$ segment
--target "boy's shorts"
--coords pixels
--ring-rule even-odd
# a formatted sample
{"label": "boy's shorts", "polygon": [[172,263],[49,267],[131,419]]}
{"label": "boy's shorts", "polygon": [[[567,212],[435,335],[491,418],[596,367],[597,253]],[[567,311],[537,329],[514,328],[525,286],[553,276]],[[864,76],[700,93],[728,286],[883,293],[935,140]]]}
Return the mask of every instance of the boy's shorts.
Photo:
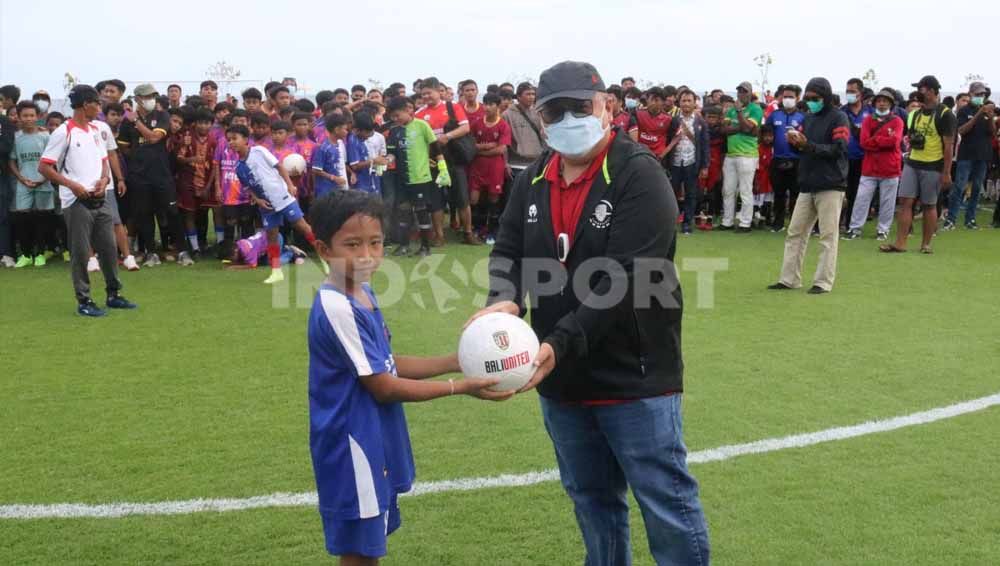
{"label": "boy's shorts", "polygon": [[356,555],[372,558],[380,558],[387,554],[387,537],[396,531],[401,525],[401,518],[397,502],[397,496],[393,494],[389,503],[388,511],[376,517],[368,519],[340,520],[322,517],[327,551],[333,556]]}
{"label": "boy's shorts", "polygon": [[55,209],[55,191],[48,189],[29,189],[17,183],[14,201],[11,208],[14,211],[20,212],[41,211],[51,211]]}
{"label": "boy's shorts", "polygon": [[279,228],[286,223],[290,225],[305,217],[298,203],[294,200],[287,206],[279,211],[271,211],[261,210],[262,223],[265,230],[269,230],[273,228]]}

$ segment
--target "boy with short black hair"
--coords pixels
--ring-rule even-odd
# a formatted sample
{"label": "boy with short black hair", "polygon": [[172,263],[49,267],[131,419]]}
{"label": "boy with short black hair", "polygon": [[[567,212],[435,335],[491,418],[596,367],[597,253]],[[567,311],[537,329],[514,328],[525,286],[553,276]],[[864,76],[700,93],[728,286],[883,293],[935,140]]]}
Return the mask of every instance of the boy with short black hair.
{"label": "boy with short black hair", "polygon": [[244,109],[249,113],[261,111],[263,99],[263,95],[259,89],[252,87],[245,90],[241,93]]}
{"label": "boy with short black hair", "polygon": [[498,380],[476,378],[442,381],[424,381],[432,377],[460,371],[456,354],[431,358],[392,355],[391,335],[369,281],[383,259],[382,205],[376,197],[356,191],[336,191],[316,201],[310,217],[317,229],[316,247],[330,274],[316,295],[308,322],[310,446],[327,551],[345,564],[375,565],[386,552],[386,538],[401,526],[397,497],[411,489],[415,473],[403,402],[426,401],[461,393],[492,401],[508,400],[513,394],[488,391]]}
{"label": "boy with short black hair", "polygon": [[[192,114],[193,128],[186,134],[177,154],[178,169],[177,173],[178,199],[178,206],[183,213],[185,228],[185,235],[194,253],[200,253],[198,233],[196,226],[196,215],[202,209],[210,209],[217,210],[221,203],[215,199],[213,158],[216,151],[216,143],[210,133],[215,118],[207,108],[200,108]],[[223,222],[220,216],[216,214],[215,219],[220,228]]]}
{"label": "boy with short black hair", "polygon": [[506,155],[512,139],[511,129],[507,121],[502,119],[499,108],[501,98],[496,94],[488,93],[483,98],[484,115],[482,119],[471,123],[471,130],[476,142],[477,154],[468,169],[470,199],[470,205],[474,210],[480,203],[480,195],[485,192],[487,197],[485,221],[481,226],[482,237],[489,245],[494,241],[493,224],[495,220],[496,208],[502,195],[507,173]]}
{"label": "boy with short black hair", "polygon": [[[436,136],[427,122],[414,118],[412,105],[404,96],[391,99],[388,108],[390,118],[395,124],[390,130],[386,142],[388,153],[393,156],[398,183],[396,198],[399,224],[397,236],[393,239],[400,244],[392,254],[396,256],[406,256],[410,254],[410,226],[414,216],[419,227],[421,244],[417,254],[423,257],[430,254],[430,240],[432,228],[431,211],[432,191],[441,191],[440,186],[451,186],[450,174]],[[432,177],[430,169],[431,157],[438,165],[438,177]]]}
{"label": "boy with short black hair", "polygon": [[49,139],[49,133],[39,129],[37,106],[33,101],[21,101],[16,106],[20,129],[14,137],[14,144],[9,163],[9,171],[16,181],[14,197],[11,204],[14,229],[20,243],[21,253],[14,268],[21,268],[31,265],[42,268],[46,263],[44,244],[47,235],[54,230],[55,191],[51,183],[40,174],[39,165]]}
{"label": "boy with short black hair", "polygon": [[250,113],[250,130],[253,135],[249,138],[251,145],[262,145],[265,149],[270,150],[273,148],[273,142],[271,138],[271,121],[267,114],[262,111],[259,111]]}
{"label": "boy with short black hair", "polygon": [[261,146],[249,146],[250,133],[244,126],[231,126],[227,131],[228,146],[239,156],[236,172],[241,184],[249,190],[252,199],[259,208],[263,227],[268,235],[268,256],[272,271],[264,284],[273,284],[284,281],[280,258],[281,251],[278,237],[280,228],[286,224],[290,225],[312,245],[316,243],[312,230],[294,197],[296,190],[288,174],[278,160],[268,150]]}
{"label": "boy with short black hair", "polygon": [[[218,258],[224,260],[230,256],[230,250],[237,237],[236,229],[239,228],[239,238],[247,238],[255,233],[254,224],[255,213],[248,192],[241,184],[236,171],[240,158],[229,146],[227,139],[223,144],[217,144],[213,160],[215,192],[215,200],[221,203],[222,215],[224,219],[223,242],[218,251]],[[231,126],[240,126],[245,128],[249,125],[245,109],[236,109],[229,119]]]}
{"label": "boy with short black hair", "polygon": [[[380,175],[376,173],[376,167],[382,167],[387,164],[383,153],[372,152],[367,142],[374,136],[382,136],[375,131],[376,125],[372,116],[365,112],[360,112],[353,117],[355,121],[353,130],[347,140],[347,163],[355,175],[354,188],[372,194],[381,195]],[[382,141],[382,151],[384,152],[384,141]]]}
{"label": "boy with short black hair", "polygon": [[704,110],[705,119],[709,130],[709,158],[708,175],[704,178],[699,178],[701,189],[707,196],[701,200],[707,207],[707,216],[704,209],[696,219],[696,228],[704,230],[713,230],[713,217],[722,214],[722,172],[727,143],[727,138],[721,130],[723,115],[722,107],[715,105],[709,105]]}
{"label": "boy with short black hair", "polygon": [[335,190],[349,188],[348,174],[342,164],[345,159],[341,153],[338,140],[346,138],[349,126],[347,118],[342,114],[331,114],[326,117],[324,124],[328,135],[313,155],[312,164],[312,172],[314,179],[315,197],[319,198]]}
{"label": "boy with short black hair", "polygon": [[[292,117],[293,135],[289,141],[297,153],[302,156],[310,167],[318,144],[309,137],[312,123],[312,116],[305,112],[298,112]],[[308,211],[308,203],[313,195],[313,181],[314,177],[311,173],[307,173],[294,180],[299,191],[298,198],[304,211]]]}
{"label": "boy with short black hair", "polygon": [[65,117],[62,113],[58,112],[50,112],[47,117],[45,127],[50,134],[56,130],[65,121]]}

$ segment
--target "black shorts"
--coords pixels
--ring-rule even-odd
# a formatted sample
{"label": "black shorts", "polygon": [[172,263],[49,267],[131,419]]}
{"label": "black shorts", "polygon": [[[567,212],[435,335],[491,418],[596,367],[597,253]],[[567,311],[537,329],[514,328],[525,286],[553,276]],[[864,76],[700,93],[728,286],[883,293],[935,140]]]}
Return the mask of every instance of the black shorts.
{"label": "black shorts", "polygon": [[253,218],[255,214],[254,206],[250,204],[243,204],[239,205],[223,205],[222,208],[223,217],[227,222],[231,220],[238,221],[242,219]]}
{"label": "black shorts", "polygon": [[406,184],[401,187],[397,186],[396,199],[399,204],[410,204],[414,209],[425,207],[431,211],[441,210],[441,208],[434,209],[434,200],[441,202],[441,190],[433,181],[428,183],[412,184]]}
{"label": "black shorts", "polygon": [[466,166],[462,166],[449,164],[449,171],[452,183],[448,189],[449,203],[453,211],[463,209],[469,205],[469,186]]}

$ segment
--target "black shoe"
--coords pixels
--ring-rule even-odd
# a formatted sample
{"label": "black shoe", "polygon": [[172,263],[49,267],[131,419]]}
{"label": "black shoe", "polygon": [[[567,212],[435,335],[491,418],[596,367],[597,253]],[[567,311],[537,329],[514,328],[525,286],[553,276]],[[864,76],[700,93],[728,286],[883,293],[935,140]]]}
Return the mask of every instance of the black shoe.
{"label": "black shoe", "polygon": [[98,307],[91,299],[78,304],[77,313],[82,316],[97,318],[105,316],[106,312]]}
{"label": "black shoe", "polygon": [[752,232],[752,228],[750,227],[739,227],[734,230],[738,233],[742,233],[747,234]]}
{"label": "black shoe", "polygon": [[400,245],[393,251],[392,255],[395,257],[406,257],[410,255],[410,248],[406,245]]}
{"label": "black shoe", "polygon": [[849,231],[841,236],[841,239],[846,240],[855,240],[861,238],[861,233],[858,231]]}
{"label": "black shoe", "polygon": [[786,285],[784,283],[778,282],[767,287],[768,290],[793,290],[793,288]]}
{"label": "black shoe", "polygon": [[121,309],[128,310],[137,308],[137,305],[118,295],[107,297],[106,305],[109,309]]}
{"label": "black shoe", "polygon": [[816,295],[829,293],[830,291],[825,290],[820,287],[816,286],[814,286],[809,289],[807,293],[809,294]]}
{"label": "black shoe", "polygon": [[720,225],[718,228],[718,230],[725,231],[729,231],[734,230],[734,226],[730,226]]}
{"label": "black shoe", "polygon": [[426,257],[432,254],[430,247],[426,246],[421,246],[416,254],[420,257]]}

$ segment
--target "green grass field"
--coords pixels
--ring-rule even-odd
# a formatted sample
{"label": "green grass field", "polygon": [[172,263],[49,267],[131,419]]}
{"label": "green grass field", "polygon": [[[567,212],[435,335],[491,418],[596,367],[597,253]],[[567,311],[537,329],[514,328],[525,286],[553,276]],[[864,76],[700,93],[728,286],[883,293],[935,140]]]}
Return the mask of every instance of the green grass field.
{"label": "green grass field", "polygon": [[[202,498],[237,498],[314,489],[308,450],[306,308],[274,308],[273,291],[260,283],[266,272],[225,272],[208,260],[186,270],[171,265],[122,275],[126,293],[141,309],[89,321],[76,316],[67,268],[57,260],[44,268],[0,271],[3,371],[0,381],[0,504],[148,502]],[[999,230],[945,233],[935,240],[936,255],[878,255],[873,238],[841,243],[837,288],[826,297],[764,291],[779,273],[783,236],[770,234],[700,233],[680,241],[679,258],[728,258],[729,270],[715,274],[715,308],[698,310],[694,273],[684,272],[685,433],[691,451],[902,415],[998,393]],[[814,446],[691,466],[701,485],[716,565],[868,564],[986,565],[1000,562],[1000,407],[920,426]],[[0,520],[0,564],[329,564],[315,508],[290,507],[219,513],[98,519]],[[580,565],[584,555],[569,501],[555,481],[531,486],[426,495],[401,500],[404,527],[389,540],[388,565]],[[407,407],[420,482],[547,470],[556,466],[534,391],[497,405],[460,397]],[[459,283],[489,251],[451,245],[437,273],[460,292],[438,309],[428,281],[412,282],[401,301],[386,311],[398,353],[439,354],[452,351],[480,288]],[[637,564],[651,564],[640,519],[633,504],[633,545]],[[805,272],[810,283],[817,245],[813,240]],[[399,262],[408,274],[417,260]]]}

